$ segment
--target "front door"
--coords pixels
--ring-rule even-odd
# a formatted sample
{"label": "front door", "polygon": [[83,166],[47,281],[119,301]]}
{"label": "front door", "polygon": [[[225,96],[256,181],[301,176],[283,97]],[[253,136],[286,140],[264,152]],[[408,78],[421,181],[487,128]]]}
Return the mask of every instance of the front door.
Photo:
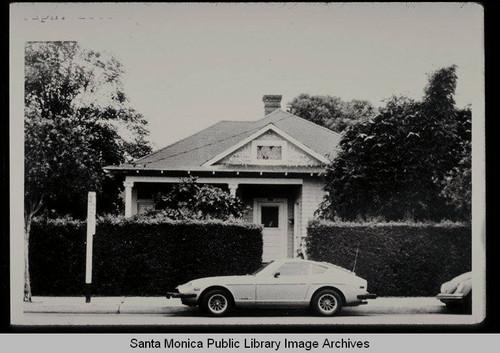
{"label": "front door", "polygon": [[254,222],[263,225],[263,251],[262,262],[268,262],[280,258],[287,258],[287,199],[256,199],[254,203]]}

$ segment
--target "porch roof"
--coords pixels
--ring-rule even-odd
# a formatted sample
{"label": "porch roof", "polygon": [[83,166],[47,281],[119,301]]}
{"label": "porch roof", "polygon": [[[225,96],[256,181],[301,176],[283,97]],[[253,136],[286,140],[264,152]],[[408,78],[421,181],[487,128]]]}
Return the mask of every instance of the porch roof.
{"label": "porch roof", "polygon": [[229,166],[219,165],[209,167],[194,167],[190,166],[178,167],[169,167],[163,168],[132,166],[128,167],[120,166],[112,166],[106,167],[106,170],[114,172],[121,172],[127,174],[131,172],[145,174],[150,174],[157,175],[164,172],[167,175],[177,172],[199,174],[212,173],[218,175],[231,173],[254,174],[264,173],[269,174],[282,174],[286,173],[293,174],[320,174],[325,172],[325,168],[317,166],[268,166],[264,165],[260,166],[250,165],[233,165]]}

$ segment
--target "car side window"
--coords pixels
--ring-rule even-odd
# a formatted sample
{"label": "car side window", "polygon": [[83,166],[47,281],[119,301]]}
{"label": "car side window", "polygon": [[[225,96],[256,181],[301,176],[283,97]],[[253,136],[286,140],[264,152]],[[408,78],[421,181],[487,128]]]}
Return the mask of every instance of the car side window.
{"label": "car side window", "polygon": [[309,274],[310,264],[306,263],[305,263],[289,262],[291,263],[286,263],[279,267],[276,271],[280,273],[280,276],[290,276],[307,275]]}
{"label": "car side window", "polygon": [[316,265],[312,265],[311,268],[311,274],[320,274],[325,272],[328,268],[324,266]]}

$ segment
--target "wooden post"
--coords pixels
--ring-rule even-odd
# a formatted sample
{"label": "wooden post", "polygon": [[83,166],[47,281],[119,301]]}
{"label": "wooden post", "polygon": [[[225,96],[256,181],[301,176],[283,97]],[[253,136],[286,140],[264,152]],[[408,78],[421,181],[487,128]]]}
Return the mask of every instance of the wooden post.
{"label": "wooden post", "polygon": [[91,191],[88,194],[87,224],[87,236],[86,259],[86,303],[90,303],[91,299],[92,268],[93,246],[93,237],[95,233],[96,227],[96,193]]}
{"label": "wooden post", "polygon": [[125,217],[129,218],[130,217],[132,216],[132,190],[134,183],[132,182],[126,181],[124,182],[125,190]]}

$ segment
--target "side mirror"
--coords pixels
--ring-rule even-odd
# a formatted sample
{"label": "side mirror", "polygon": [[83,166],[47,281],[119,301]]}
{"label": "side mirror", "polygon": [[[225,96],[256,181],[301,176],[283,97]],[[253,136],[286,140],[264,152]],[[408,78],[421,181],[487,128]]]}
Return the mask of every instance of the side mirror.
{"label": "side mirror", "polygon": [[274,275],[274,278],[278,278],[280,276],[280,272],[276,272]]}

